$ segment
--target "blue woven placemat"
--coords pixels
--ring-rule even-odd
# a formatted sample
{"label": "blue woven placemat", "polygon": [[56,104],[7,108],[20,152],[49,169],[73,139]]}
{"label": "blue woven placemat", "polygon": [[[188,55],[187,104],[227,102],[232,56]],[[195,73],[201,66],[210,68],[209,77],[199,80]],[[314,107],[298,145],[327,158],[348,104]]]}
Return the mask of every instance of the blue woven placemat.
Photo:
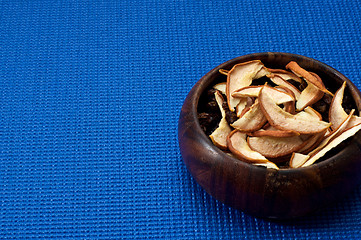
{"label": "blue woven placemat", "polygon": [[293,222],[273,222],[255,218],[232,209],[213,199],[198,186],[186,170],[179,152],[177,138],[177,121],[183,101],[194,83],[210,70],[225,61],[244,54],[269,51],[290,52],[308,56],[324,62],[339,70],[360,87],[359,57],[361,52],[361,6],[359,1],[324,1],[316,0],[294,1],[158,1],[154,0],[135,1],[0,1],[0,217],[1,239],[43,238],[50,239],[91,239],[275,239],[357,239],[361,237],[361,188],[357,189],[342,201],[316,215]]}

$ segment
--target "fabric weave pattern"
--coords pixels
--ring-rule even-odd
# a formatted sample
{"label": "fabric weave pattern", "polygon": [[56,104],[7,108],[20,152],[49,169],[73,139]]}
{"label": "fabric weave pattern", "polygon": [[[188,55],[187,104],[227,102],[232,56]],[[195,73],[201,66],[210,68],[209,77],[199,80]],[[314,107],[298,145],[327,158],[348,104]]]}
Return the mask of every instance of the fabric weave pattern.
{"label": "fabric weave pattern", "polygon": [[0,158],[0,213],[1,239],[177,239],[359,239],[361,234],[361,188],[357,189],[342,201],[312,216],[293,222],[276,222],[255,218],[230,208],[213,199],[191,177],[183,163],[178,147],[177,126],[180,109],[189,90],[204,74],[223,62],[241,55],[258,52],[289,52],[304,55],[322,61],[343,73],[360,88],[359,56],[361,52],[361,1],[279,1],[203,1],[158,1],[154,0],[134,1],[61,1],[1,1],[0,6]]}

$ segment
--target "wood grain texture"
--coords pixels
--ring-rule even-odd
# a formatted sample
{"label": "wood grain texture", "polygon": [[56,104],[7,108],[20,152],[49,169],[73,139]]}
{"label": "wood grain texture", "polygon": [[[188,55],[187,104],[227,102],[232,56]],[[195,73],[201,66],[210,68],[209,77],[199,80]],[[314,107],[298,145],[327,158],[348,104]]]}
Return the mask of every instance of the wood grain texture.
{"label": "wood grain texture", "polygon": [[361,182],[361,133],[356,134],[345,148],[335,155],[326,160],[306,168],[273,170],[255,166],[238,160],[228,155],[213,145],[210,140],[201,129],[197,117],[197,106],[201,95],[205,89],[218,81],[222,77],[218,69],[230,69],[234,64],[257,59],[261,60],[267,67],[276,68],[283,68],[289,61],[295,61],[302,67],[319,75],[323,80],[326,86],[333,92],[341,86],[342,82],[346,81],[351,94],[359,110],[361,106],[361,94],[351,81],[334,69],[318,61],[303,56],[286,53],[258,53],[239,57],[226,62],[212,70],[199,80],[191,90],[185,100],[179,117],[178,136],[180,149],[185,165],[198,184],[204,188],[214,198],[232,207],[252,215],[265,218],[288,219],[307,215],[341,198],[356,187]]}

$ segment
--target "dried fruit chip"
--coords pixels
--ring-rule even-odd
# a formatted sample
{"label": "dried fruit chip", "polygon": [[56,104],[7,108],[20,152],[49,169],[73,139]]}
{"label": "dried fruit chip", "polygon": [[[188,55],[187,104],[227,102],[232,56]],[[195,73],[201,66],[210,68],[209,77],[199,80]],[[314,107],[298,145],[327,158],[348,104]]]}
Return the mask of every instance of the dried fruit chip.
{"label": "dried fruit chip", "polygon": [[297,111],[301,111],[302,110],[308,106],[310,106],[318,101],[322,98],[324,94],[321,90],[311,83],[308,83],[307,87],[302,91],[296,103],[296,109]]}
{"label": "dried fruit chip", "polygon": [[219,91],[223,94],[226,95],[226,82],[223,82],[219,83],[213,86],[213,88]]}
{"label": "dried fruit chip", "polygon": [[320,144],[314,150],[309,153],[309,155],[313,155],[325,146],[333,139],[343,132],[347,127],[354,112],[354,110],[352,110],[348,116],[338,128],[334,130],[324,138],[322,142],[320,142]]}
{"label": "dried fruit chip", "polygon": [[309,106],[305,108],[304,111],[305,112],[316,118],[319,118],[317,119],[322,120],[322,115],[314,109],[311,107]]}
{"label": "dried fruit chip", "polygon": [[331,124],[323,121],[317,120],[311,117],[307,117],[297,114],[293,115],[285,111],[277,105],[267,92],[269,88],[266,84],[261,91],[259,96],[259,100],[261,108],[269,123],[276,128],[282,130],[293,131],[304,134],[309,134],[321,132],[328,128]]}
{"label": "dried fruit chip", "polygon": [[304,140],[308,142],[299,150],[297,151],[300,153],[306,154],[308,153],[312,150],[319,145],[319,144],[325,137],[329,132],[327,129],[326,131],[311,135],[312,136],[305,136],[307,139]]}
{"label": "dried fruit chip", "polygon": [[258,97],[259,92],[262,87],[263,86],[249,86],[239,89],[232,93],[232,96],[236,98],[243,97]]}
{"label": "dried fruit chip", "polygon": [[293,153],[290,160],[289,165],[292,168],[298,168],[302,166],[309,158],[310,157],[309,155],[305,155],[300,153]]}
{"label": "dried fruit chip", "polygon": [[350,137],[354,136],[361,128],[361,123],[360,123],[346,130],[339,135],[328,143],[326,146],[316,153],[309,158],[302,166],[303,167],[309,166],[311,165],[323,156],[329,151]]}
{"label": "dried fruit chip", "polygon": [[295,98],[296,100],[294,93],[289,89],[283,86],[275,86],[274,88],[280,91],[282,91],[289,94],[290,95],[291,95],[294,100],[294,101],[287,102],[283,103],[284,107],[284,109],[287,113],[288,112],[292,114],[295,114]]}
{"label": "dried fruit chip", "polygon": [[301,92],[293,85],[285,80],[280,76],[275,74],[266,75],[271,79],[271,81],[279,86],[284,87],[287,89],[288,89],[293,92],[294,95],[296,100],[298,100],[300,96]]}
{"label": "dried fruit chip", "polygon": [[251,149],[260,153],[264,156],[268,158],[277,158],[285,156],[297,151],[303,146],[305,142],[298,136],[284,137],[273,137],[269,136],[257,137],[248,137],[248,143]]}
{"label": "dried fruit chip", "polygon": [[237,130],[233,130],[229,135],[227,139],[227,142],[229,150],[236,156],[240,159],[247,162],[256,163],[263,163],[268,162],[268,160],[258,152],[252,150],[248,145],[246,140],[247,136],[245,133],[242,133]]}
{"label": "dried fruit chip", "polygon": [[239,118],[245,114],[250,108],[253,104],[253,102],[252,98],[247,97],[238,98],[240,99],[240,100],[239,104],[236,107],[236,114],[238,118]]}
{"label": "dried fruit chip", "polygon": [[232,131],[226,120],[226,114],[222,106],[224,100],[220,92],[216,90],[215,95],[216,100],[221,112],[222,118],[217,129],[210,135],[210,137],[214,144],[218,147],[222,149],[227,149],[227,138],[228,134]]}
{"label": "dried fruit chip", "polygon": [[322,120],[322,116],[315,110],[311,107],[307,106],[309,107],[307,107],[302,111],[297,113],[296,115],[307,118],[311,119],[312,118],[316,120]]}
{"label": "dried fruit chip", "polygon": [[237,64],[228,72],[227,79],[226,94],[229,107],[230,111],[235,111],[235,107],[239,104],[239,99],[232,97],[232,93],[237,90],[244,87],[251,85],[253,79],[255,79],[256,75],[259,77],[257,74],[263,67],[263,66],[262,62],[258,60],[253,60],[255,61],[251,61],[243,63]]}
{"label": "dried fruit chip", "polygon": [[330,91],[326,89],[324,85],[320,79],[313,74],[302,68],[296,63],[296,62],[292,61],[286,65],[286,69],[290,69],[294,74],[305,79],[308,84],[312,83],[317,88],[325,93],[330,94],[332,97],[333,95]]}
{"label": "dried fruit chip", "polygon": [[299,134],[293,131],[289,131],[281,130],[277,129],[272,126],[268,126],[264,129],[261,129],[256,131],[247,133],[247,135],[254,137],[270,136],[273,137],[289,137],[297,135],[299,135]]}
{"label": "dried fruit chip", "polygon": [[280,77],[285,80],[293,80],[299,83],[302,83],[303,80],[299,77],[294,74],[294,73],[281,69],[275,69],[267,68],[267,69],[269,72],[279,76]]}
{"label": "dried fruit chip", "polygon": [[255,77],[253,78],[256,79],[257,79],[265,76],[269,74],[270,74],[270,73],[266,67],[265,69],[264,65],[257,73]]}
{"label": "dried fruit chip", "polygon": [[229,72],[229,70],[223,69],[219,69],[219,73],[220,73],[227,76]]}
{"label": "dried fruit chip", "polygon": [[267,120],[263,113],[261,109],[258,101],[256,101],[250,108],[250,109],[242,115],[239,119],[234,122],[231,126],[237,129],[242,132],[250,132],[255,131],[259,129],[265,124]]}
{"label": "dried fruit chip", "polygon": [[255,163],[252,165],[265,167],[271,169],[279,170],[278,166],[274,163],[270,161],[262,163]]}
{"label": "dried fruit chip", "polygon": [[[291,102],[295,101],[295,97],[287,92],[279,90],[275,88],[270,88],[270,94],[276,103],[277,104],[282,104],[287,102]],[[250,86],[239,89],[232,94],[233,97],[258,97],[260,90],[264,87],[262,86]]]}
{"label": "dried fruit chip", "polygon": [[[337,90],[334,96],[330,105],[329,114],[329,120],[332,124],[332,129],[334,129],[338,128],[341,124],[347,117],[348,115],[344,110],[342,106],[343,99],[345,87],[346,87],[346,82],[344,82],[341,87]],[[361,123],[361,118],[356,116],[352,116],[348,127],[350,127],[358,124]]]}

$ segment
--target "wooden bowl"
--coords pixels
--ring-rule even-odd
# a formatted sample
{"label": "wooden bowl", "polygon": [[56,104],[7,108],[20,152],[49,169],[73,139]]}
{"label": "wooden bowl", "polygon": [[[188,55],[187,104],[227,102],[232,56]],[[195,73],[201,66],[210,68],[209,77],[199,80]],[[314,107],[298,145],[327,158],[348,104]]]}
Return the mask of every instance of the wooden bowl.
{"label": "wooden bowl", "polygon": [[322,62],[303,56],[286,53],[257,53],[239,57],[226,62],[213,69],[198,81],[191,90],[186,98],[180,114],[178,129],[178,137],[181,154],[188,170],[200,186],[214,198],[234,208],[255,216],[265,218],[288,219],[304,216],[328,205],[344,196],[358,185],[361,179],[361,132],[359,132],[349,140],[346,146],[325,160],[307,167],[296,169],[283,169],[277,170],[258,167],[241,161],[225,153],[216,147],[201,129],[197,116],[197,108],[201,94],[209,87],[226,78],[219,73],[219,69],[231,69],[234,64],[257,59],[261,60],[268,68],[284,68],[288,62],[295,61],[302,67],[319,75],[323,80],[325,85],[334,92],[340,87],[343,81],[347,82],[349,93],[354,100],[356,106],[360,111],[361,103],[361,94],[352,82],[339,72]]}

